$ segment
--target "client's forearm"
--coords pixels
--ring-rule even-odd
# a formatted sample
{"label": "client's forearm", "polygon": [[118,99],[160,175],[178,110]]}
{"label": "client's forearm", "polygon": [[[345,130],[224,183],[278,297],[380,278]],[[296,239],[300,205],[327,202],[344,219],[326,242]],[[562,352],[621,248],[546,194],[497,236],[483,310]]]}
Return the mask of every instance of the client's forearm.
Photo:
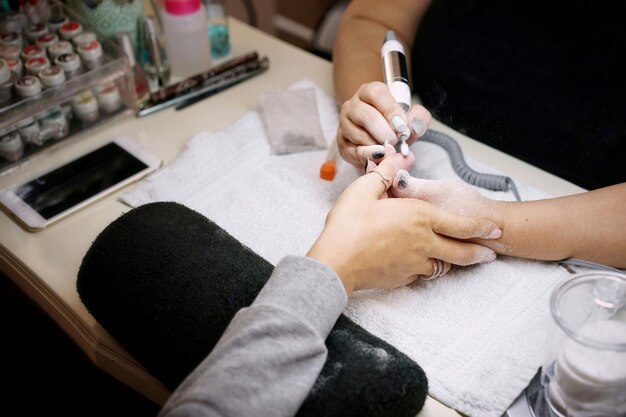
{"label": "client's forearm", "polygon": [[286,257],[276,267],[272,275],[250,307],[241,309],[235,316],[213,350],[183,382],[175,391],[160,412],[159,417],[236,416],[268,415],[277,416],[294,416],[307,396],[326,360],[327,350],[324,342],[334,324],[346,305],[347,299],[343,288],[335,273],[323,264],[307,258],[297,257]]}
{"label": "client's forearm", "polygon": [[490,217],[502,227],[503,235],[497,242],[489,241],[480,242],[502,254],[544,260],[558,260],[571,257],[584,259],[617,267],[626,267],[626,183],[572,196],[543,200],[523,202],[492,202]]}

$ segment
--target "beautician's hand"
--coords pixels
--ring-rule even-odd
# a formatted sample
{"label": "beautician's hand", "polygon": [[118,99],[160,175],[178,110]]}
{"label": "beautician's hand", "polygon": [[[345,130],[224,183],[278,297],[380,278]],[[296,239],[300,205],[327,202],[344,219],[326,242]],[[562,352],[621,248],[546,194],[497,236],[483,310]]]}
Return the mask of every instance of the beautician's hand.
{"label": "beautician's hand", "polygon": [[397,172],[412,160],[399,154],[393,154],[387,156],[374,170],[358,179],[345,190],[327,217],[325,227],[307,255],[326,264],[336,272],[342,281],[348,295],[354,290],[373,288],[393,288],[410,283],[420,275],[432,275],[434,260],[438,259],[459,265],[466,265],[493,261],[496,256],[492,249],[460,240],[472,238],[495,239],[501,235],[501,231],[495,223],[482,218],[458,216],[438,209],[426,202],[414,199],[383,198]]}
{"label": "beautician's hand", "polygon": [[343,159],[361,168],[366,160],[380,161],[384,152],[383,145],[387,139],[391,145],[397,144],[397,133],[406,132],[409,136],[408,145],[412,143],[425,133],[430,123],[431,115],[424,107],[415,104],[406,115],[392,96],[388,88],[384,83],[376,81],[362,85],[352,97],[342,105],[340,113],[340,121],[337,133],[338,148]]}
{"label": "beautician's hand", "polygon": [[395,197],[418,199],[430,203],[438,208],[454,214],[468,216],[480,216],[490,219],[503,228],[503,217],[498,207],[501,202],[487,198],[481,194],[474,188],[460,180],[449,179],[445,180],[436,180],[413,178],[406,170],[398,170],[390,190]]}

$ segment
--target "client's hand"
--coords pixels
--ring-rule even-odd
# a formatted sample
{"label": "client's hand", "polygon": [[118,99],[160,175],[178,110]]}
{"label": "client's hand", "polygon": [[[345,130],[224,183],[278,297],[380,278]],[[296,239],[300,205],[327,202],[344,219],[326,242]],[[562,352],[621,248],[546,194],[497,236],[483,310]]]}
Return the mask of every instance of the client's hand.
{"label": "client's hand", "polygon": [[430,123],[431,115],[424,107],[417,105],[412,107],[406,115],[400,106],[395,100],[385,84],[377,81],[362,85],[354,95],[342,105],[340,113],[340,121],[337,133],[337,140],[339,151],[343,159],[357,166],[362,166],[366,160],[380,161],[384,153],[383,145],[387,140],[392,145],[397,143],[397,134],[404,132],[409,136],[408,145],[412,143],[425,133]]}
{"label": "client's hand", "polygon": [[504,225],[504,221],[497,208],[499,202],[485,197],[472,187],[460,180],[434,180],[414,178],[405,170],[398,170],[390,190],[395,197],[418,199],[430,203],[438,208],[454,214],[466,216],[478,216],[487,218],[497,223],[501,229]]}
{"label": "client's hand", "polygon": [[438,259],[459,265],[465,265],[493,261],[496,255],[490,248],[460,240],[472,238],[495,239],[501,235],[501,231],[495,223],[481,218],[460,216],[441,210],[426,202],[415,199],[384,198],[397,172],[411,162],[413,158],[404,158],[399,153],[387,156],[375,170],[359,178],[345,190],[327,217],[325,227],[307,255],[326,264],[336,272],[342,281],[348,295],[354,290],[373,288],[392,288],[410,283],[419,275],[432,275],[434,260]]}

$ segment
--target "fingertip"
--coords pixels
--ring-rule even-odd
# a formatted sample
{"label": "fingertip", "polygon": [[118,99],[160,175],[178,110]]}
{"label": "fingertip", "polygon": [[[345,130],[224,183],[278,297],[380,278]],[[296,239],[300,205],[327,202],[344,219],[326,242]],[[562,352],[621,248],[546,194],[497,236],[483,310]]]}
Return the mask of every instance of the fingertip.
{"label": "fingertip", "polygon": [[354,152],[354,156],[359,162],[359,164],[363,164],[367,160],[379,160],[385,157],[385,148],[381,145],[367,145],[365,146],[357,146]]}
{"label": "fingertip", "polygon": [[411,130],[415,136],[420,137],[424,135],[426,131],[426,124],[419,118],[413,118],[410,123],[411,129]]}
{"label": "fingertip", "polygon": [[391,119],[391,123],[394,129],[397,133],[403,133],[408,131],[408,128],[403,116],[396,114]]}
{"label": "fingertip", "polygon": [[475,237],[487,240],[497,240],[502,236],[503,232],[499,225],[489,219],[480,219],[476,229]]}
{"label": "fingertip", "polygon": [[376,145],[376,148],[373,150],[371,155],[372,159],[381,159],[385,157],[385,148],[384,146]]}
{"label": "fingertip", "polygon": [[432,116],[428,110],[424,107],[420,105],[416,105],[411,108],[408,115],[409,127],[413,135],[420,137],[424,135],[428,129],[431,121],[432,120]]}
{"label": "fingertip", "polygon": [[393,187],[398,190],[402,191],[406,189],[408,185],[408,179],[409,175],[407,171],[403,169],[402,169],[397,172],[393,182]]}
{"label": "fingertip", "polygon": [[365,169],[365,174],[367,174],[373,171],[378,165],[374,162],[370,160],[369,160],[367,161],[366,162]]}
{"label": "fingertip", "polygon": [[477,254],[477,263],[490,263],[496,260],[497,256],[497,254],[491,249],[486,247],[480,246],[480,249]]}
{"label": "fingertip", "polygon": [[486,236],[485,239],[489,239],[493,240],[498,239],[501,237],[503,233],[501,229],[494,223],[494,227],[489,231],[488,231]]}

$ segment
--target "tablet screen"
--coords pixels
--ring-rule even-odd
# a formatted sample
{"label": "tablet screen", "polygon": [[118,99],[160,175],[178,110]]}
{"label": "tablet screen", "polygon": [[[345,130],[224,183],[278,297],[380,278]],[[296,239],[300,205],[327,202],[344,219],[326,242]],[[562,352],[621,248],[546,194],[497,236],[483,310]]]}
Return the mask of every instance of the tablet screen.
{"label": "tablet screen", "polygon": [[110,143],[61,167],[18,187],[14,192],[19,197],[45,219],[49,219],[107,189],[146,168],[146,165],[115,143]]}

